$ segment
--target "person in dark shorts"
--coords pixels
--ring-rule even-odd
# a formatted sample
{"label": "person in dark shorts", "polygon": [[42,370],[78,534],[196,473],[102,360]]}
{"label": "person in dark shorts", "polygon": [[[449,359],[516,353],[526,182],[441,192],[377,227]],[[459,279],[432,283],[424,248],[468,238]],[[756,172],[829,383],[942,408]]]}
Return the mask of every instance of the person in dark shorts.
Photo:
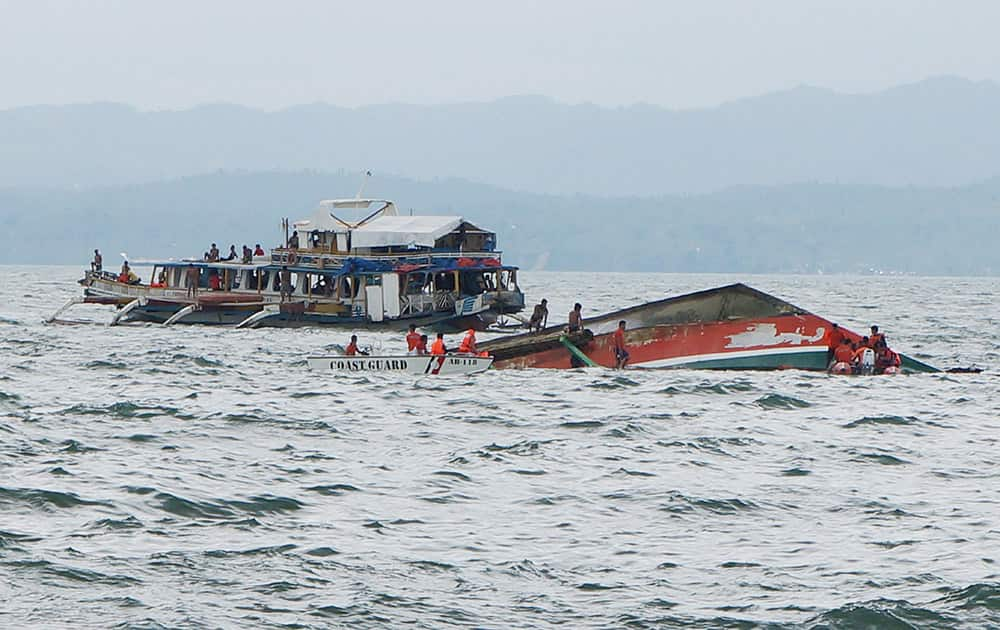
{"label": "person in dark shorts", "polygon": [[624,335],[626,324],[626,320],[621,320],[616,330],[613,335],[615,359],[616,361],[616,369],[624,369],[630,358],[630,355],[625,344]]}
{"label": "person in dark shorts", "polygon": [[529,330],[534,330],[541,331],[547,324],[548,311],[547,308],[547,299],[542,299],[534,308],[529,323]]}
{"label": "person in dark shorts", "polygon": [[574,332],[582,330],[582,306],[580,303],[576,303],[568,318],[568,332]]}

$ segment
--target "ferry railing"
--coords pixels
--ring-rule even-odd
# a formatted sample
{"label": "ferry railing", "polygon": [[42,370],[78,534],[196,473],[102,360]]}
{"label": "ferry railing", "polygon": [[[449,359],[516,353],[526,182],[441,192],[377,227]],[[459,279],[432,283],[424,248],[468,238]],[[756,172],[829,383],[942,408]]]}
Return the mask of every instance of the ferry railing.
{"label": "ferry railing", "polygon": [[465,252],[441,251],[402,252],[386,254],[369,254],[338,252],[333,253],[316,250],[302,249],[274,248],[271,254],[271,263],[275,264],[335,271],[349,258],[363,258],[369,260],[378,260],[395,262],[404,259],[416,262],[423,260],[427,264],[431,264],[434,259],[489,258],[500,260],[502,256],[503,251],[469,251]]}
{"label": "ferry railing", "polygon": [[415,295],[404,295],[401,299],[401,315],[415,315],[435,310],[435,302],[434,295],[426,294],[417,294]]}
{"label": "ferry railing", "polygon": [[434,306],[434,310],[449,310],[453,309],[456,300],[458,296],[457,293],[449,292],[437,292],[433,294]]}

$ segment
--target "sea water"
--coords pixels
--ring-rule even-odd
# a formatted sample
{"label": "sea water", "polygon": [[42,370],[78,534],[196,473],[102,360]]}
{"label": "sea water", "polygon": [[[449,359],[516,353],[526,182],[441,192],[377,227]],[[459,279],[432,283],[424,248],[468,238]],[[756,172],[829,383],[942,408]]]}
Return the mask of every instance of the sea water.
{"label": "sea water", "polygon": [[[1000,627],[1000,341],[996,279],[876,277],[522,273],[529,306],[546,296],[554,324],[579,300],[586,315],[740,280],[859,331],[878,323],[895,349],[941,367],[979,365],[985,373],[861,378],[799,372],[707,372],[683,370],[492,371],[472,377],[447,378],[309,373],[303,358],[346,342],[351,330],[254,330],[137,324],[107,328],[111,307],[78,306],[63,317],[76,325],[45,325],[41,321],[79,291],[77,269],[0,267],[0,627],[372,627],[598,628],[613,627]],[[404,348],[401,334],[361,333],[361,343],[386,353]]]}

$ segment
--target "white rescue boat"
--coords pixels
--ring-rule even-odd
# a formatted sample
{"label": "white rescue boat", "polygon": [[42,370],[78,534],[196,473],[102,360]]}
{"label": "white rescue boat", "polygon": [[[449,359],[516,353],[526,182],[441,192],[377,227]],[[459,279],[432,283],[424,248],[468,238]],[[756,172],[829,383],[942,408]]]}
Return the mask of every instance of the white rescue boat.
{"label": "white rescue boat", "polygon": [[416,375],[462,375],[478,373],[486,370],[493,364],[493,356],[450,355],[394,356],[348,356],[340,355],[307,357],[307,363],[310,370],[323,371],[332,371],[342,373],[402,373]]}

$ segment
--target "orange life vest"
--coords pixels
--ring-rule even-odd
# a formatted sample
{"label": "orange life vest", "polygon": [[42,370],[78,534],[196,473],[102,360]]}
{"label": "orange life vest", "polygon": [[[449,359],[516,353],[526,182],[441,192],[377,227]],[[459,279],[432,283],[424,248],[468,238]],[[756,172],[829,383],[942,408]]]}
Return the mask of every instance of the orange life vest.
{"label": "orange life vest", "polygon": [[443,339],[436,339],[433,343],[431,347],[431,354],[437,356],[441,356],[446,354],[445,345]]}
{"label": "orange life vest", "polygon": [[355,342],[351,342],[345,350],[345,356],[357,356],[358,347]]}
{"label": "orange life vest", "polygon": [[406,335],[406,339],[409,351],[416,349],[420,343],[420,335],[416,332],[411,332]]}
{"label": "orange life vest", "polygon": [[841,345],[837,347],[834,353],[835,361],[838,362],[850,363],[853,358],[854,352],[850,345],[841,343]]}
{"label": "orange life vest", "polygon": [[474,332],[470,331],[465,337],[461,343],[459,348],[459,352],[468,353],[476,353],[476,341]]}

